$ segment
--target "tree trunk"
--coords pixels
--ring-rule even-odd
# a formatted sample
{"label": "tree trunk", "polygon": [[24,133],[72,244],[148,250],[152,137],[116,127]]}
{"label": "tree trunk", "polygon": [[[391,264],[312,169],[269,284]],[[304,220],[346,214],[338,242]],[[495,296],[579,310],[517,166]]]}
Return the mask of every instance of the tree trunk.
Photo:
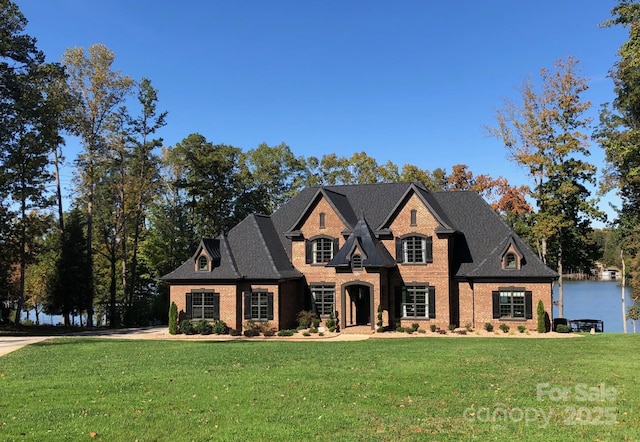
{"label": "tree trunk", "polygon": [[64,233],[64,216],[62,199],[61,188],[61,184],[59,168],[59,161],[58,150],[55,146],[53,150],[54,154],[54,161],[56,184],[56,194],[58,210],[59,220],[59,224],[60,234]]}
{"label": "tree trunk", "polygon": [[[626,270],[624,256],[624,252],[622,249],[620,254],[622,263],[622,274],[621,295],[622,309],[623,331],[625,333],[627,333],[627,320],[626,315],[627,313],[626,309],[625,294],[625,285],[626,281],[625,276]],[[633,321],[634,331],[635,334],[635,321]]]}
{"label": "tree trunk", "polygon": [[558,259],[558,272],[559,276],[558,283],[558,317],[564,318],[563,292],[563,279],[562,256],[562,247],[560,244],[559,248]]}

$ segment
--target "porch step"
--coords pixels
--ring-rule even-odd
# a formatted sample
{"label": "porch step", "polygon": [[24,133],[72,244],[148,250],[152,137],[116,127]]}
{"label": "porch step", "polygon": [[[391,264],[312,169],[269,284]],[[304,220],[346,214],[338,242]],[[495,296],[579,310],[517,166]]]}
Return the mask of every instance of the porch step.
{"label": "porch step", "polygon": [[364,325],[360,326],[348,326],[342,329],[341,328],[341,333],[346,334],[365,334],[367,335],[375,333],[375,330],[372,330],[370,325]]}

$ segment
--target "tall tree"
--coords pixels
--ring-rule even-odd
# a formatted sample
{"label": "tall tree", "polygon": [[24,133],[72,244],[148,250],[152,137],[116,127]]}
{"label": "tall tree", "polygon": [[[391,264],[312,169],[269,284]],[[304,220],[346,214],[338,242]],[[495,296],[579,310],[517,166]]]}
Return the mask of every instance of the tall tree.
{"label": "tall tree", "polygon": [[[80,185],[87,218],[87,246],[89,251],[93,251],[93,217],[96,180],[96,167],[105,148],[105,132],[110,120],[129,94],[134,83],[132,78],[112,69],[115,58],[114,53],[102,44],[96,44],[89,47],[87,54],[83,48],[69,48],[63,55],[62,61],[68,74],[68,84],[78,103],[74,110],[73,117],[75,130],[83,141],[84,151],[77,161],[80,175]],[[90,280],[87,311],[89,325],[93,324],[93,281]],[[89,261],[90,277],[93,278],[93,256],[90,252]]]}
{"label": "tall tree", "polygon": [[562,281],[563,266],[588,264],[582,251],[588,248],[587,241],[592,217],[601,216],[587,186],[595,182],[596,167],[584,160],[589,155],[587,130],[591,120],[583,115],[590,107],[589,101],[583,101],[581,96],[588,88],[586,80],[578,76],[577,69],[578,61],[570,56],[567,60],[557,60],[553,70],[543,68],[540,75],[542,83],[540,93],[531,81],[525,82],[521,88],[522,103],[507,102],[505,108],[497,112],[496,118],[499,125],[490,132],[501,139],[508,150],[513,161],[526,169],[534,184],[531,194],[537,205],[532,232],[538,241],[538,250],[541,258],[550,265],[556,267],[559,274],[559,315],[564,317]]}
{"label": "tall tree", "polygon": [[177,178],[175,185],[185,191],[187,196],[187,207],[192,218],[196,237],[212,237],[229,230],[247,214],[236,210],[236,201],[239,194],[239,158],[242,151],[238,148],[226,145],[215,145],[199,134],[191,134],[171,149],[167,158],[171,165],[182,172]]}
{"label": "tall tree", "polygon": [[248,213],[255,212],[270,214],[299,191],[302,187],[305,170],[305,159],[295,157],[290,148],[284,143],[272,147],[263,142],[255,148],[244,153],[240,156],[241,176],[243,183],[243,200],[246,201],[245,209]]}
{"label": "tall tree", "polygon": [[166,124],[167,111],[158,113],[157,109],[158,93],[149,79],[144,78],[139,82],[137,98],[141,107],[140,114],[135,118],[129,119],[128,124],[130,132],[128,139],[129,160],[127,169],[130,194],[131,215],[128,217],[132,223],[131,256],[130,265],[128,271],[123,271],[125,279],[128,275],[128,283],[127,304],[131,308],[138,285],[139,270],[138,265],[139,248],[145,229],[146,214],[151,203],[160,187],[160,162],[156,150],[162,146],[162,138],[152,138],[154,134]]}
{"label": "tall tree", "polygon": [[86,298],[89,291],[88,285],[92,282],[89,271],[89,253],[87,247],[85,231],[85,218],[79,209],[73,208],[66,216],[65,228],[59,243],[60,252],[56,264],[55,271],[48,283],[48,293],[45,311],[62,315],[64,324],[71,325],[70,319],[72,314],[81,312],[86,306],[87,302]]}
{"label": "tall tree", "polygon": [[629,39],[623,43],[618,52],[618,59],[609,73],[614,83],[614,90],[616,97],[611,104],[604,105],[600,114],[600,124],[594,136],[605,152],[607,166],[603,189],[608,190],[616,187],[622,203],[618,211],[617,225],[620,231],[621,246],[625,255],[629,256],[630,282],[635,298],[640,297],[640,4],[634,0],[620,0],[611,12],[612,18],[604,23],[605,26],[620,26],[628,29]]}
{"label": "tall tree", "polygon": [[31,216],[31,212],[49,207],[51,203],[46,187],[51,180],[49,156],[61,141],[59,134],[62,121],[59,108],[51,104],[55,102],[50,86],[63,78],[63,71],[60,65],[45,63],[44,54],[36,49],[35,39],[23,33],[27,22],[14,3],[7,0],[1,0],[0,6],[0,95],[0,203],[15,208],[15,255],[11,258],[19,267],[18,287],[16,297],[18,304],[15,321],[19,322],[24,296],[26,269],[34,254],[28,247],[33,238],[29,235],[39,235],[37,217]]}

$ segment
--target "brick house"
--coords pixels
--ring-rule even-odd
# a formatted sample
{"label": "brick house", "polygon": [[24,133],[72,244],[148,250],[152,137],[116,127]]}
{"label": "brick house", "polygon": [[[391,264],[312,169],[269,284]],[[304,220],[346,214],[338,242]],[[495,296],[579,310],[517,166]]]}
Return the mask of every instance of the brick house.
{"label": "brick house", "polygon": [[181,318],[225,321],[231,328],[240,329],[244,320],[269,320],[277,329],[294,328],[298,311],[311,309],[323,318],[335,312],[341,328],[358,325],[376,326],[378,308],[382,305],[384,326],[409,326],[415,322],[428,329],[431,324],[447,329],[449,325],[481,327],[487,322],[536,327],[535,307],[541,299],[547,312],[552,312],[552,286],[557,277],[475,192],[431,192],[418,183],[393,183],[360,185],[310,187],[303,190],[270,216],[250,215],[227,233],[214,239],[202,239],[192,258],[162,278],[170,284],[170,299],[177,304]]}

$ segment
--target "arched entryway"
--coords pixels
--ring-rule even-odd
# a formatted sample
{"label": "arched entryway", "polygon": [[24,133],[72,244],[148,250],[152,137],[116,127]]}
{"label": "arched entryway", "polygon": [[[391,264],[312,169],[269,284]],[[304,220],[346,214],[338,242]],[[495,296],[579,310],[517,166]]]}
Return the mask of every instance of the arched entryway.
{"label": "arched entryway", "polygon": [[373,314],[373,286],[362,282],[353,282],[355,283],[345,284],[342,288],[342,297],[341,301],[344,311],[341,315],[341,327],[369,325],[373,327],[374,323],[372,322]]}

